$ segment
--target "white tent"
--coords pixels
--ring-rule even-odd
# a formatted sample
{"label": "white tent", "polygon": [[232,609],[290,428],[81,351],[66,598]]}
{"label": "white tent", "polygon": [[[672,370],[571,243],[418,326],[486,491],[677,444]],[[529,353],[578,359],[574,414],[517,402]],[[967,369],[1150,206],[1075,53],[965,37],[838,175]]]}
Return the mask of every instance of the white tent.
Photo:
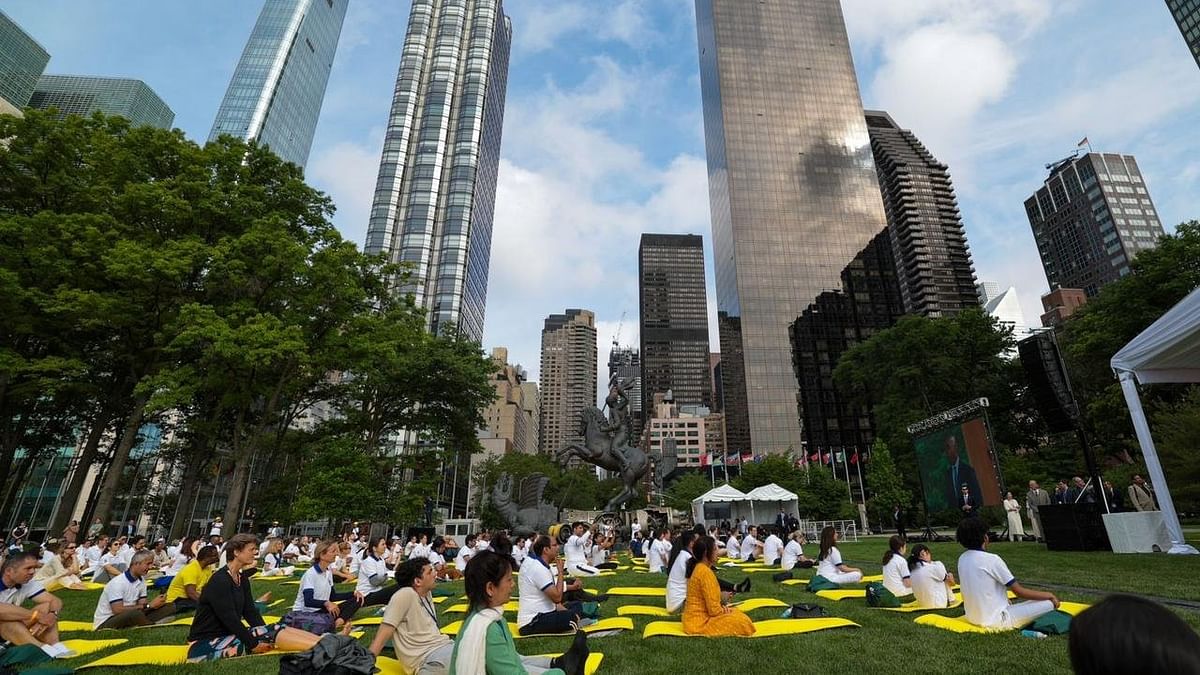
{"label": "white tent", "polygon": [[1171,553],[1200,553],[1186,543],[1138,394],[1137,384],[1200,382],[1200,287],[1192,292],[1113,356],[1111,366],[1119,379],[1125,397],[1165,524],[1172,541]]}
{"label": "white tent", "polygon": [[696,498],[692,501],[693,522],[707,524],[704,515],[704,505],[708,503],[727,503],[731,505],[731,519],[737,515],[735,507],[739,504],[747,502],[748,498],[746,494],[727,484],[723,484]]}
{"label": "white tent", "polygon": [[750,522],[758,523],[755,511],[755,503],[767,507],[761,509],[764,518],[773,519],[781,506],[787,514],[798,516],[798,496],[774,483],[770,484],[758,487],[746,494],[750,504],[752,517]]}

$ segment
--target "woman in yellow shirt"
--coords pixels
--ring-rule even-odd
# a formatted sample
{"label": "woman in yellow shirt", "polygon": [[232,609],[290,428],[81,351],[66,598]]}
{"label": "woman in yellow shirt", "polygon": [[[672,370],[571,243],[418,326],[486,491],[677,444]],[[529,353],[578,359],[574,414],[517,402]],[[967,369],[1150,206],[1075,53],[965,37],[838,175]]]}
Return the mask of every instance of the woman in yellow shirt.
{"label": "woman in yellow shirt", "polygon": [[709,536],[703,536],[696,539],[693,545],[693,558],[687,562],[687,594],[682,614],[683,630],[689,634],[713,637],[728,636],[749,636],[756,632],[750,617],[739,610],[722,605],[722,596],[713,568],[717,558],[715,540]]}

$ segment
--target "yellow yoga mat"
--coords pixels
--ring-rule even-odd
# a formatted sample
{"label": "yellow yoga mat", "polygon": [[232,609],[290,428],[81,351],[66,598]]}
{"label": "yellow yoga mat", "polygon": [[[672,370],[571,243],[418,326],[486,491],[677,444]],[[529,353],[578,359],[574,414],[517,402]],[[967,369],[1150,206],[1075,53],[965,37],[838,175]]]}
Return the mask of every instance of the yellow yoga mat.
{"label": "yellow yoga mat", "polygon": [[62,586],[60,585],[53,589],[54,592],[63,591],[79,591],[102,590],[107,584],[83,581],[81,584],[84,588],[75,588]]}
{"label": "yellow yoga mat", "polygon": [[877,608],[889,611],[907,613],[933,611],[956,608],[962,605],[962,600],[961,595],[956,595],[952,603],[946,607],[920,607],[917,602],[911,602],[895,608]]}
{"label": "yellow yoga mat", "polygon": [[624,605],[617,608],[617,612],[619,616],[641,616],[664,617],[670,617],[671,615],[665,608],[657,606],[641,605]]}
{"label": "yellow yoga mat", "polygon": [[[859,627],[859,625],[846,619],[834,617],[805,619],[775,619],[753,622],[756,630],[755,635],[739,637],[762,638],[805,633],[843,627]],[[661,621],[648,624],[644,629],[643,638],[662,636],[681,637],[710,637],[699,635],[689,635],[683,631],[682,623]]]}
{"label": "yellow yoga mat", "polygon": [[[988,633],[1005,632],[1010,629],[991,629],[978,626],[967,621],[965,616],[951,617],[934,614],[927,614],[916,618],[915,623],[929,626],[957,633]],[[1059,610],[1074,616],[1091,605],[1083,603],[1061,602]]]}
{"label": "yellow yoga mat", "polygon": [[765,608],[781,608],[790,606],[788,603],[774,598],[752,598],[732,604],[732,606],[743,611],[752,611]]}
{"label": "yellow yoga mat", "polygon": [[[446,613],[467,613],[469,610],[469,605],[466,603],[458,603],[443,610]],[[519,609],[519,601],[509,601],[503,608],[505,612],[517,612]]]}
{"label": "yellow yoga mat", "polygon": [[121,639],[90,640],[84,639],[74,639],[64,640],[63,644],[78,655],[81,656],[97,652],[112,647],[128,643],[128,639]]}
{"label": "yellow yoga mat", "polygon": [[[604,657],[603,653],[595,652],[589,652],[589,655],[585,664],[585,675],[594,675],[598,670],[602,662]],[[560,655],[558,654],[542,654],[537,656],[548,658],[553,658]]]}
{"label": "yellow yoga mat", "polygon": [[793,585],[805,585],[805,586],[809,583],[809,579],[790,579],[780,582],[784,585],[792,586]]}
{"label": "yellow yoga mat", "polygon": [[[616,630],[634,630],[632,619],[624,617],[613,617],[611,618],[603,619],[583,629],[587,633]],[[553,637],[557,635],[568,636],[575,634],[570,632],[548,635],[524,636],[519,635],[519,626],[514,622],[509,622],[508,626],[514,638],[519,639],[526,637]],[[463,621],[455,621],[442,628],[441,633],[455,637],[463,625]]]}
{"label": "yellow yoga mat", "polygon": [[632,596],[655,597],[666,597],[666,587],[643,587],[616,587],[608,589],[606,593],[611,596]]}
{"label": "yellow yoga mat", "polygon": [[69,632],[92,631],[94,630],[91,622],[83,621],[61,620],[57,623],[59,632],[64,633]]}
{"label": "yellow yoga mat", "polygon": [[866,594],[866,589],[841,589],[839,590],[825,590],[817,591],[816,595],[821,598],[829,600],[838,601],[855,598],[864,599]]}
{"label": "yellow yoga mat", "polygon": [[114,667],[144,665],[169,666],[181,665],[187,662],[188,645],[155,645],[130,648],[77,667],[76,670],[97,667]]}
{"label": "yellow yoga mat", "polygon": [[883,578],[882,574],[878,575],[863,576],[860,583],[882,582]]}

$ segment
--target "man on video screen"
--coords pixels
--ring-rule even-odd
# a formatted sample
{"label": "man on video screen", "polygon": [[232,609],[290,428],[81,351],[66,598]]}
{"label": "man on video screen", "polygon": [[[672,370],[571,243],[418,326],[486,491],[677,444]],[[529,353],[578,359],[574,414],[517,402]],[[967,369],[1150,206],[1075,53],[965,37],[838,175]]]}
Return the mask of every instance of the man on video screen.
{"label": "man on video screen", "polygon": [[976,500],[976,508],[980,502],[981,496],[980,485],[974,469],[960,457],[956,435],[946,436],[944,443],[946,458],[949,465],[947,469],[947,475],[944,481],[944,489],[947,505],[961,505],[961,488],[965,485],[970,496]]}

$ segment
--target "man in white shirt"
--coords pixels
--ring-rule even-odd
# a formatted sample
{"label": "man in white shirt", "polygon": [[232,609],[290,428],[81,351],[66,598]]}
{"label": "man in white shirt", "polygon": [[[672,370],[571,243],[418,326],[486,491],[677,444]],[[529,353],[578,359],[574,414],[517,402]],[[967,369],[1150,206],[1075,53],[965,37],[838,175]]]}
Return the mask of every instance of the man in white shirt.
{"label": "man in white shirt", "polygon": [[755,557],[759,552],[760,545],[756,538],[757,534],[757,527],[751,526],[743,538],[740,547],[739,556],[740,560],[747,562],[752,562],[756,559]]}
{"label": "man in white shirt", "polygon": [[[999,556],[986,552],[988,526],[982,518],[968,518],[961,522],[957,531],[957,540],[966,550],[958,559],[958,575],[966,618],[970,623],[986,628],[1000,630],[1020,628],[1058,607],[1060,603],[1054,593],[1034,591],[1020,585]],[[1007,594],[1011,590],[1017,597],[1031,601],[1009,605]]]}
{"label": "man in white shirt", "polygon": [[142,550],[134,555],[128,569],[108,582],[98,601],[93,620],[93,629],[121,629],[139,626],[146,626],[173,615],[175,611],[174,605],[165,605],[165,593],[159,595],[151,601],[147,602],[147,590],[144,576],[153,564],[153,555],[151,551]]}
{"label": "man in white shirt", "polygon": [[639,522],[636,518],[631,525],[630,538],[632,539],[639,534],[641,527]]}
{"label": "man in white shirt", "polygon": [[649,551],[646,556],[649,572],[654,573],[662,573],[668,562],[672,548],[669,530],[662,530],[650,545]]}
{"label": "man in white shirt", "polygon": [[762,546],[763,554],[763,562],[769,566],[780,565],[782,556],[782,550],[784,546],[782,539],[777,535],[775,531],[771,531],[763,542]]}
{"label": "man in white shirt", "polygon": [[565,545],[564,550],[566,561],[566,568],[569,573],[578,576],[598,576],[599,570],[588,565],[587,554],[591,546],[591,533],[585,523],[579,522],[574,524],[572,535],[568,539]]}
{"label": "man in white shirt", "polygon": [[491,535],[489,531],[485,530],[478,534],[475,545],[476,552],[480,552],[491,548]]}
{"label": "man in white shirt", "polygon": [[[59,642],[58,629],[58,619],[63,602],[46,590],[34,578],[39,565],[37,557],[31,553],[19,553],[8,557],[0,570],[0,639],[15,645],[34,644],[53,658],[69,658],[76,655]],[[30,610],[22,607],[28,601],[34,606]]]}
{"label": "man in white shirt", "polygon": [[534,542],[531,553],[520,568],[518,587],[518,631],[521,636],[564,633],[591,623],[584,616],[583,602],[567,602],[564,596],[566,592],[580,590],[582,584],[578,579],[566,584],[563,573],[563,561],[558,559],[559,547],[557,540],[542,534]]}
{"label": "man in white shirt", "polygon": [[470,558],[474,556],[476,552],[475,546],[477,541],[477,535],[471,534],[466,537],[463,547],[459,547],[455,560],[455,566],[458,571],[465,573],[466,568]]}

